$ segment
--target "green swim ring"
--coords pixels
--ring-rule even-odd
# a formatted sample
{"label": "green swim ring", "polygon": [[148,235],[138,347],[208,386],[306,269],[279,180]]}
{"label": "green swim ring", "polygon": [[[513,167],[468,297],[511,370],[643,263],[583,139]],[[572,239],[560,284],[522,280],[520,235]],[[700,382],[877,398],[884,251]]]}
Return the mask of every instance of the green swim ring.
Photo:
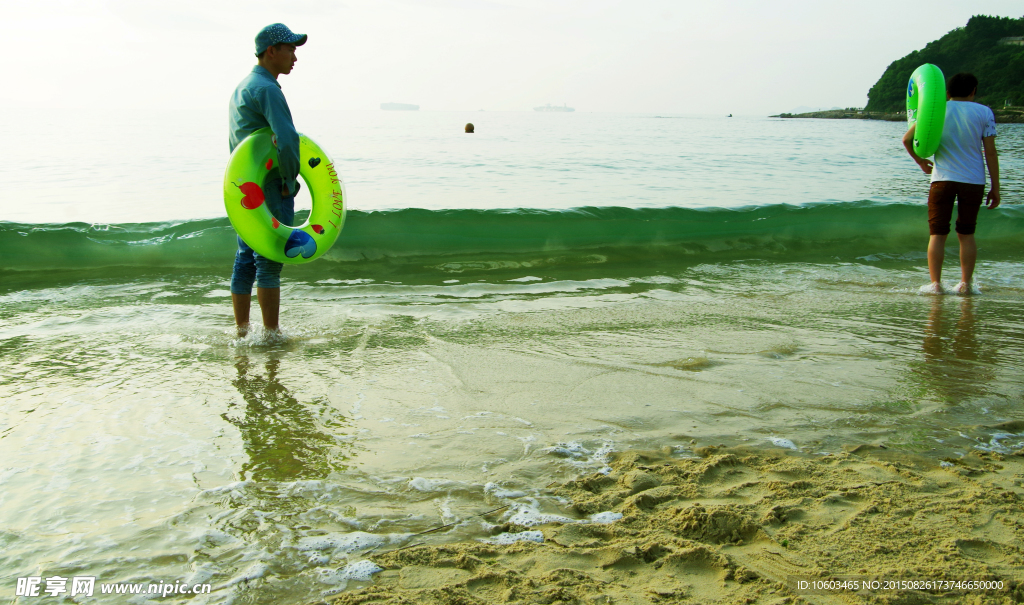
{"label": "green swim ring", "polygon": [[906,105],[907,109],[908,128],[916,124],[913,145],[914,152],[921,158],[928,158],[936,153],[941,139],[946,107],[946,92],[945,81],[942,71],[934,64],[923,64],[914,71],[909,80]]}
{"label": "green swim ring", "polygon": [[300,174],[312,197],[312,209],[306,223],[296,226],[283,225],[267,208],[263,188],[267,175],[278,166],[278,154],[275,137],[269,128],[263,128],[252,133],[236,147],[229,160],[224,179],[224,200],[230,222],[243,241],[261,255],[277,262],[295,264],[310,262],[323,255],[336,241],[344,224],[346,204],[343,184],[332,160],[312,139],[300,133]]}

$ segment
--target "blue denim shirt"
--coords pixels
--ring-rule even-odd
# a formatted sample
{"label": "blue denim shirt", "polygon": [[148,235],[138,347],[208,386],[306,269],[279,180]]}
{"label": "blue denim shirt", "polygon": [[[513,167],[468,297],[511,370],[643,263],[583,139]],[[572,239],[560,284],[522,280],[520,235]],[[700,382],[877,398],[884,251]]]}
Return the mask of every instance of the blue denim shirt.
{"label": "blue denim shirt", "polygon": [[289,186],[289,192],[293,195],[298,191],[297,176],[299,172],[299,136],[294,127],[292,117],[280,85],[268,70],[258,65],[242,81],[232,95],[229,106],[229,143],[231,151],[249,134],[261,128],[270,127],[276,136],[279,156],[279,168],[283,181]]}

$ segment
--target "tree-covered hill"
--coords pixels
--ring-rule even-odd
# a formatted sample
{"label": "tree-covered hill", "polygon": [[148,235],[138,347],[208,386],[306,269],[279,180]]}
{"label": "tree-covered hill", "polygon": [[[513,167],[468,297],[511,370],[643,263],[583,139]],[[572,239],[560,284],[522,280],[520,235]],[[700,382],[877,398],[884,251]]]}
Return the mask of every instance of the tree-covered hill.
{"label": "tree-covered hill", "polygon": [[1015,106],[1024,105],[1024,46],[998,43],[1001,38],[1024,36],[1024,17],[1018,19],[978,15],[971,18],[965,27],[955,29],[937,40],[892,63],[868,93],[868,103],[864,111],[891,112],[904,110],[907,84],[911,74],[920,64],[929,63],[937,65],[947,77],[959,72],[972,72],[979,80],[979,89],[975,101],[1000,109],[1008,99]]}

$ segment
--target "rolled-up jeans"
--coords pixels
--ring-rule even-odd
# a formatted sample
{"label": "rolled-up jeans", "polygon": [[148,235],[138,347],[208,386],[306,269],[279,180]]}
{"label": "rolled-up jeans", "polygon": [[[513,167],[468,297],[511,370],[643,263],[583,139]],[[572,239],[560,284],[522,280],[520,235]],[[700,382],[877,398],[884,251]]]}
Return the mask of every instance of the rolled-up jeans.
{"label": "rolled-up jeans", "polygon": [[[231,294],[251,295],[253,283],[259,288],[280,288],[280,274],[284,264],[269,259],[257,253],[243,241],[241,237],[237,237],[238,247],[235,258],[230,288]],[[270,178],[265,180],[263,189],[265,198],[264,202],[273,215],[284,225],[292,225],[294,218],[294,196],[283,197],[281,194],[282,182],[281,178]]]}

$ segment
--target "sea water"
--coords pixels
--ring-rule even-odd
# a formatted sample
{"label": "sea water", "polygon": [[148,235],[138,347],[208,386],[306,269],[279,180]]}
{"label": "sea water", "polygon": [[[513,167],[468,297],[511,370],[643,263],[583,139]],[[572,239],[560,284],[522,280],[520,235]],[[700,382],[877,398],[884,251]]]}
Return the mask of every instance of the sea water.
{"label": "sea water", "polygon": [[[501,533],[495,526],[576,519],[568,503],[549,497],[548,485],[586,473],[605,472],[610,455],[629,448],[658,449],[684,458],[705,444],[753,445],[824,454],[867,442],[943,460],[977,449],[1007,452],[1024,445],[1021,361],[1024,357],[1023,127],[999,125],[1004,204],[979,216],[979,296],[924,296],[927,180],[901,150],[902,123],[686,116],[457,112],[296,112],[296,124],[331,153],[346,184],[350,212],[340,240],[324,258],[284,270],[281,335],[235,336],[228,287],[235,239],[220,198],[227,145],[222,113],[2,116],[0,230],[0,594],[13,598],[19,577],[95,577],[98,584],[210,583],[210,595],[162,597],[161,602],[228,603],[307,602],[362,584],[374,575],[373,555],[422,542],[535,539],[535,532]],[[957,282],[956,246],[951,238],[945,280]],[[612,513],[579,522],[608,522]]]}

